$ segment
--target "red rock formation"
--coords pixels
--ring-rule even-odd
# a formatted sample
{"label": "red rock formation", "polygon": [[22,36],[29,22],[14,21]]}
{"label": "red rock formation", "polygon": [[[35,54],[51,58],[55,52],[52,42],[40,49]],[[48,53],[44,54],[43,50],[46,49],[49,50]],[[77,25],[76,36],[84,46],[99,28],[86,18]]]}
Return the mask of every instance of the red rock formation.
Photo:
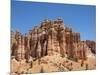
{"label": "red rock formation", "polygon": [[26,59],[28,60],[30,57],[30,56],[34,58],[40,58],[47,55],[52,55],[54,51],[55,52],[59,53],[60,55],[64,57],[66,56],[70,58],[77,59],[86,59],[86,55],[87,49],[86,47],[91,48],[91,50],[94,54],[96,50],[96,48],[95,50],[96,46],[94,41],[88,41],[90,40],[84,41],[86,42],[81,41],[80,37],[80,33],[76,32],[73,32],[73,30],[71,28],[67,27],[64,26],[64,23],[62,19],[58,18],[57,20],[53,21],[46,19],[43,21],[39,27],[36,27],[29,31],[30,32],[26,35],[25,36],[20,33],[21,32],[16,31],[15,35],[14,33],[12,34],[13,36],[11,40],[12,41],[11,44],[12,56],[15,56],[17,60],[21,60]]}
{"label": "red rock formation", "polygon": [[92,53],[96,54],[96,42],[94,41],[86,40],[86,43],[89,48],[91,48]]}

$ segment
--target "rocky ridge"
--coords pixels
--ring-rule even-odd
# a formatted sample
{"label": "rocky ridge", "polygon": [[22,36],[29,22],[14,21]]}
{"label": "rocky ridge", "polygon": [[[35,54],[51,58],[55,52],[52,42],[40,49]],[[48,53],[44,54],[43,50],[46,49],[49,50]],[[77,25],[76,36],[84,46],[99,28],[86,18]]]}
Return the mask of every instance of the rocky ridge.
{"label": "rocky ridge", "polygon": [[[93,68],[90,69],[94,69],[95,68],[94,64],[95,65],[96,45],[95,41],[85,40],[87,41],[81,41],[80,34],[79,32],[75,32],[71,29],[73,28],[66,27],[65,28],[64,23],[62,19],[58,18],[58,19],[53,21],[46,19],[37,27],[35,27],[31,30],[27,34],[23,35],[18,31],[15,32],[15,34],[12,30],[11,35],[11,52],[12,72],[23,73],[24,73],[24,71],[28,70],[29,73],[29,70],[33,73],[41,72],[41,68],[43,72],[50,72],[63,71],[80,70],[85,70],[86,68],[86,66],[82,68],[80,68],[82,66],[79,65],[85,61],[92,59],[94,60]],[[79,68],[75,70],[75,67],[71,67],[76,64],[75,63],[77,64]],[[18,66],[17,67],[14,65],[17,65],[21,66],[22,63],[23,63],[22,67],[20,67],[20,69],[18,69]],[[38,67],[38,69],[37,69],[33,67]],[[70,67],[68,67],[68,62],[69,64]],[[20,70],[21,68],[23,70]],[[46,67],[48,66],[49,68]],[[29,69],[27,68],[31,68]]]}

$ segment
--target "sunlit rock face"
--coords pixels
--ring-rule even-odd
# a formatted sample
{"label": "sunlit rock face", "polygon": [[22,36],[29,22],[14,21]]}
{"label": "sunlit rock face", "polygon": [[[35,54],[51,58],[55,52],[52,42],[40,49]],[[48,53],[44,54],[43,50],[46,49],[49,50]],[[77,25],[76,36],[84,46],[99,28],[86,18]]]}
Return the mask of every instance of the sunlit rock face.
{"label": "sunlit rock face", "polygon": [[28,59],[29,59],[30,56],[34,58],[38,58],[48,55],[52,55],[54,51],[55,52],[59,53],[61,56],[65,57],[65,56],[70,58],[85,59],[86,59],[86,53],[88,49],[92,52],[89,53],[94,53],[95,55],[96,51],[95,46],[95,41],[85,40],[87,41],[81,41],[80,37],[80,33],[79,32],[75,32],[71,29],[73,28],[66,27],[65,28],[64,23],[62,19],[58,18],[58,19],[53,21],[46,19],[42,22],[40,26],[36,27],[35,27],[31,30],[27,34],[23,35],[18,31],[15,32],[17,33],[11,32],[12,37],[11,35],[11,51],[12,56],[15,56],[17,60]]}

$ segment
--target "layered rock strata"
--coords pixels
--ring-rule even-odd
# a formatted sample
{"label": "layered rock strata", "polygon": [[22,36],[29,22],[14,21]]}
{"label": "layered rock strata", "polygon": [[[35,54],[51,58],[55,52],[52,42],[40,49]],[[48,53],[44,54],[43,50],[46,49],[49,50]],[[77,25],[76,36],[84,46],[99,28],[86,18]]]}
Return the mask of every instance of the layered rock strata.
{"label": "layered rock strata", "polygon": [[19,61],[26,59],[24,60],[29,61],[30,58],[38,59],[42,57],[47,56],[47,55],[52,56],[54,53],[55,52],[59,53],[62,57],[68,57],[69,59],[73,59],[78,60],[76,59],[81,59],[85,60],[86,59],[88,55],[93,54],[95,55],[96,53],[96,45],[95,41],[85,40],[87,41],[81,41],[80,34],[79,32],[75,32],[71,29],[73,28],[65,27],[64,23],[62,19],[58,18],[58,19],[53,21],[46,19],[39,25],[41,26],[35,27],[28,32],[27,34],[23,35],[18,31],[15,32],[15,34],[12,30],[11,35],[11,56],[14,56],[18,62]]}

